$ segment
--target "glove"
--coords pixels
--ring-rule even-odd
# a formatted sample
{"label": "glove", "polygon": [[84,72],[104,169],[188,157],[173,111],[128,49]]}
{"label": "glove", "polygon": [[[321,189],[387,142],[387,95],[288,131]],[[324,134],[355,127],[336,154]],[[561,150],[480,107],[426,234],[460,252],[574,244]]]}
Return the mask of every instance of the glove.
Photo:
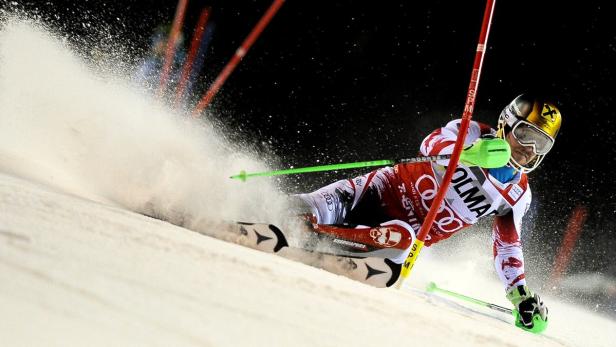
{"label": "glove", "polygon": [[548,310],[538,295],[531,292],[526,285],[519,285],[508,290],[506,297],[509,299],[516,308],[517,312],[516,317],[516,326],[535,332],[543,331],[547,326]]}
{"label": "glove", "polygon": [[504,166],[508,163],[511,154],[509,145],[506,140],[498,138],[480,138],[464,149],[463,150],[460,157],[460,161],[467,166],[478,166],[484,168],[496,168]]}

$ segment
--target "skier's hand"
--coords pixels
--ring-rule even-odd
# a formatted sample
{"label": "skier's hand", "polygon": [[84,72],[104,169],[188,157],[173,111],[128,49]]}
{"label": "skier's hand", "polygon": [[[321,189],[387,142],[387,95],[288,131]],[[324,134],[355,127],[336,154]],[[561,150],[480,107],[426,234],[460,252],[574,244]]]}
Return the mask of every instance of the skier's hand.
{"label": "skier's hand", "polygon": [[526,285],[511,288],[507,293],[507,297],[516,308],[518,312],[516,325],[527,330],[534,330],[536,324],[544,326],[547,321],[548,309],[537,294],[532,293]]}

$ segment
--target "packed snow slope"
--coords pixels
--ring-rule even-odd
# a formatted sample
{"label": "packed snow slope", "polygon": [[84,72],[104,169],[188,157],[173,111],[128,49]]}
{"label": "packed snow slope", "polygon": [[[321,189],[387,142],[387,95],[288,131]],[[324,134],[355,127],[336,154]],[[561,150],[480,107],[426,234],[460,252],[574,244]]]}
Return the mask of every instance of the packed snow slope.
{"label": "packed snow slope", "polygon": [[559,340],[524,332],[512,326],[505,317],[494,318],[490,315],[444,304],[413,292],[377,289],[295,262],[210,238],[170,224],[111,206],[56,192],[48,188],[6,175],[0,175],[0,279],[0,340],[10,346],[45,345],[113,345],[280,346],[397,346],[411,338],[423,345],[492,345],[496,346],[533,345],[560,346]]}
{"label": "packed snow slope", "polygon": [[[45,28],[12,18],[2,23],[0,34],[0,341],[7,346],[81,346],[138,345],[157,346],[398,346],[402,344],[512,346],[609,346],[615,340],[616,323],[549,297],[544,297],[550,308],[550,326],[545,335],[532,335],[514,327],[511,317],[479,307],[469,307],[419,290],[431,279],[447,288],[508,306],[492,268],[489,243],[477,246],[471,237],[463,243],[465,258],[424,250],[407,285],[403,290],[377,289],[302,264],[200,235],[188,229],[205,228],[222,218],[277,222],[285,208],[284,198],[267,179],[243,186],[227,178],[241,169],[258,170],[268,167],[248,154],[238,152],[212,129],[170,110],[136,87],[124,75],[111,75],[79,57]],[[142,215],[155,215],[174,224]]]}

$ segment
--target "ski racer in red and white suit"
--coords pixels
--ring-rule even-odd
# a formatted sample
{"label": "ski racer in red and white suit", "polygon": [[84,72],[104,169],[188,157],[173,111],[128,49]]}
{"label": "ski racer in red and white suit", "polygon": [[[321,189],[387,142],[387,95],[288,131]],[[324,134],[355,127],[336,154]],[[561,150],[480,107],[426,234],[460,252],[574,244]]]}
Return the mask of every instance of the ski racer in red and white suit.
{"label": "ski racer in red and white suit", "polygon": [[[547,322],[547,309],[539,297],[526,287],[521,237],[521,225],[524,214],[528,211],[531,200],[531,192],[528,182],[527,173],[535,169],[551,149],[561,124],[561,113],[552,103],[546,102],[531,95],[522,94],[505,107],[499,116],[498,131],[478,122],[471,121],[465,140],[465,148],[496,136],[507,141],[511,148],[509,163],[502,168],[488,169],[459,163],[455,170],[449,187],[425,241],[426,247],[441,241],[462,229],[476,223],[483,217],[494,216],[492,231],[494,262],[496,270],[507,291],[507,297],[521,314],[518,322],[522,328],[532,329],[536,322]],[[376,170],[362,176],[336,182],[311,193],[298,195],[301,200],[309,206],[318,224],[345,224],[374,226],[394,223],[410,231],[413,235],[418,232],[434,200],[445,172],[449,159],[433,162],[400,164]],[[421,142],[420,153],[425,156],[451,154],[458,135],[461,120],[455,120],[434,131]],[[391,261],[402,263],[409,250]]]}
{"label": "ski racer in red and white suit", "polygon": [[[301,194],[302,199],[310,204],[319,224],[344,224],[376,225],[392,220],[402,221],[409,225],[416,234],[429,210],[445,171],[448,159],[435,162],[400,164],[390,167],[386,167],[352,179],[338,181],[309,194]],[[507,288],[525,284],[522,249],[520,239],[522,217],[530,205],[531,195],[526,174],[518,172],[512,180],[504,184],[492,177],[486,169],[459,164],[455,172],[443,203],[425,240],[425,246],[429,246],[447,238],[462,229],[478,222],[481,217],[495,215],[493,231],[495,265],[499,276]],[[421,154],[426,156],[451,154],[457,137],[460,120],[455,120],[436,130],[423,141],[420,148]],[[467,134],[465,145],[470,145],[482,136],[495,136],[495,131],[488,126],[472,121]],[[406,254],[394,261],[403,262]]]}

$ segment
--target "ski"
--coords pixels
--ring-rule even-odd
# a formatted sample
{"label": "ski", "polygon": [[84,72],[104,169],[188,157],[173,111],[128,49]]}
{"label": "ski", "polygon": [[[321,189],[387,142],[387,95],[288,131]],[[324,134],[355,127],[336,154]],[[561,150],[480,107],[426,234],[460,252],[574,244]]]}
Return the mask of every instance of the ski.
{"label": "ski", "polygon": [[[397,280],[400,274],[401,264],[396,264],[386,257],[389,253],[363,237],[354,239],[344,239],[324,230],[304,233],[294,238],[275,225],[264,223],[226,222],[213,227],[208,227],[206,231],[200,229],[199,233],[269,253],[273,253],[283,257],[297,261],[380,288],[392,286]],[[359,234],[366,230],[350,229]],[[334,226],[336,232],[342,232],[342,228]],[[290,244],[290,240],[296,241]]]}

